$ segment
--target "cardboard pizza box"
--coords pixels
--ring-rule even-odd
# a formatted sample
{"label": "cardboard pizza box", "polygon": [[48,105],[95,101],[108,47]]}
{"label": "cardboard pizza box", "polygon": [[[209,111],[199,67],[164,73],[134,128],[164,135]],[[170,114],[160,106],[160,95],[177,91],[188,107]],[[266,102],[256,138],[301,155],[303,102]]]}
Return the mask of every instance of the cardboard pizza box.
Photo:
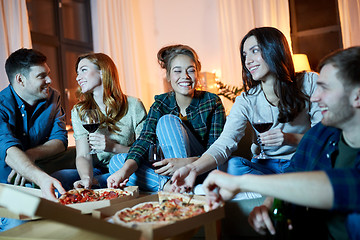
{"label": "cardboard pizza box", "polygon": [[[7,207],[0,206],[0,217],[10,218],[14,219],[27,220],[33,220],[41,218],[38,216],[34,216],[30,217],[23,214],[16,213],[6,208]],[[42,193],[40,189],[31,188],[27,187],[17,186],[9,184],[6,184],[0,183],[0,187],[4,187],[27,193],[34,196],[41,197],[42,197]]]}
{"label": "cardboard pizza box", "polygon": [[123,189],[132,193],[132,195],[120,197],[115,199],[98,201],[92,202],[86,202],[82,203],[70,204],[66,205],[66,206],[79,210],[84,214],[88,214],[92,213],[93,210],[106,207],[109,206],[126,201],[137,198],[139,195],[139,191],[138,186],[128,186],[130,187],[126,187]]}
{"label": "cardboard pizza box", "polygon": [[[93,232],[117,239],[126,239],[133,240],[140,238],[141,232],[137,230],[127,228],[109,223],[100,219],[95,218],[90,215],[81,214],[81,211],[48,200],[31,194],[28,192],[4,185],[0,185],[0,205],[6,208],[15,214],[33,217],[37,216],[55,221],[69,225],[86,231]],[[43,219],[38,221],[44,221]]]}
{"label": "cardboard pizza box", "polygon": [[[206,239],[216,239],[216,222],[221,219],[225,216],[224,210],[224,206],[223,206],[199,215],[186,219],[174,222],[169,224],[163,225],[150,224],[146,226],[141,226],[133,228],[128,226],[129,229],[136,229],[141,231],[143,239],[165,239],[170,238],[191,232],[192,230],[196,230],[194,233],[201,227],[205,227],[205,231]],[[136,199],[95,210],[92,213],[93,217],[97,218],[102,219],[109,222],[113,222],[111,219],[114,214],[118,211],[122,209],[132,207],[138,204],[146,202],[159,202],[159,194],[154,194],[143,197],[140,197]],[[200,200],[205,203],[205,196],[195,195],[194,194],[193,199]],[[123,225],[119,225],[114,223],[114,225],[121,226]]]}

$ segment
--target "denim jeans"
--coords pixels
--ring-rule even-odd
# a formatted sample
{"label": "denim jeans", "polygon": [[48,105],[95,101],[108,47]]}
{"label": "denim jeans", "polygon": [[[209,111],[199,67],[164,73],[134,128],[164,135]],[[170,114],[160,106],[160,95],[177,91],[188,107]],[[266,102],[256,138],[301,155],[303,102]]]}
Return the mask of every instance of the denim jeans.
{"label": "denim jeans", "polygon": [[9,218],[0,218],[0,232],[2,232],[18,226],[27,222],[26,220],[13,219]]}
{"label": "denim jeans", "polygon": [[283,173],[286,168],[290,165],[290,160],[280,159],[258,159],[254,158],[250,161],[242,157],[232,156],[227,162],[217,168],[223,171],[233,175],[254,174],[259,175],[274,174]]}
{"label": "denim jeans", "polygon": [[[77,169],[63,169],[52,174],[50,175],[60,181],[64,189],[67,191],[74,188],[74,185],[73,187],[74,182],[80,180],[80,177],[78,173]],[[108,178],[110,174],[109,173],[105,173],[99,169],[94,167],[93,172],[94,178],[98,181],[99,185],[93,185],[92,189],[93,188],[106,188],[107,186],[107,178]]]}
{"label": "denim jeans", "polygon": [[[163,152],[164,158],[185,158],[195,156],[200,156],[205,150],[204,148],[192,133],[186,126],[178,116],[168,114],[161,117],[158,122],[156,128],[156,136]],[[128,185],[133,186],[139,186],[140,190],[154,192],[161,190],[170,178],[170,176],[165,176],[157,174],[155,172],[148,161],[143,161],[138,167],[137,171],[130,176]],[[109,169],[110,174],[112,174],[121,168],[126,160],[127,154],[122,153],[116,155],[110,160]]]}

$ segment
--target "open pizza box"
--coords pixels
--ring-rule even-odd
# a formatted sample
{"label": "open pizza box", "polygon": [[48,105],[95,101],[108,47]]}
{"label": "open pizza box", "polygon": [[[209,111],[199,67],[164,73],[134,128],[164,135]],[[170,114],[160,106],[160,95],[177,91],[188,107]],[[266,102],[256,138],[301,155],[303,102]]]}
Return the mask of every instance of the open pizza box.
{"label": "open pizza box", "polygon": [[[83,203],[69,204],[65,206],[78,210],[80,210],[82,214],[89,214],[95,209],[106,207],[115,204],[132,199],[136,199],[139,195],[139,191],[137,186],[130,186],[123,189],[125,190],[131,193],[131,194],[127,196],[123,196],[119,198],[108,200],[104,200],[92,202],[85,202]],[[35,216],[31,217],[25,215],[17,214],[8,210],[8,209],[0,206],[0,217],[3,217],[24,220],[32,220],[40,218],[39,216]],[[1,184],[0,182],[0,186],[4,186],[4,187],[27,193],[38,197],[42,197],[42,193],[40,189],[25,187],[16,186],[9,184]]]}
{"label": "open pizza box", "polygon": [[74,209],[32,194],[28,191],[24,191],[6,184],[2,184],[0,187],[0,206],[4,207],[10,212],[19,216],[27,216],[31,219],[35,219],[37,216],[73,226],[86,231],[93,232],[118,239],[139,239],[141,235],[141,231],[124,227],[119,225],[112,224],[100,219],[95,218],[90,215],[81,214],[81,210]]}
{"label": "open pizza box", "polygon": [[[4,184],[0,183],[0,188],[6,191],[0,196],[2,199],[5,198],[9,199],[10,202],[17,201],[14,199],[12,200],[6,197],[7,193],[6,192],[8,191],[5,189],[14,189],[12,190],[23,192],[34,196],[41,197],[42,197],[42,193],[40,189],[31,188],[27,187],[16,186],[9,184]],[[2,205],[0,207],[0,217],[1,217],[24,220],[31,220],[38,219],[41,217],[35,216],[30,216],[32,217],[19,213],[17,213],[13,211],[11,211],[7,208]]]}
{"label": "open pizza box", "polygon": [[122,202],[137,198],[139,194],[138,186],[128,186],[130,187],[126,187],[123,189],[131,193],[131,195],[126,196],[122,196],[119,198],[109,200],[105,200],[90,202],[71,204],[66,205],[66,206],[79,210],[84,214],[89,214],[95,209],[103,208],[109,206]]}
{"label": "open pizza box", "polygon": [[[148,224],[133,226],[126,226],[129,230],[132,229],[141,230],[143,239],[164,239],[176,237],[177,240],[181,235],[185,236],[189,233],[193,235],[203,226],[205,230],[206,239],[216,239],[217,232],[216,231],[216,222],[225,217],[224,206],[222,206],[215,209],[209,210],[207,212],[182,220],[167,224]],[[159,202],[159,194],[154,194],[117,204],[107,207],[95,210],[92,213],[93,217],[105,220],[103,221],[114,222],[111,217],[119,210],[126,208],[130,208],[139,204],[147,202]],[[205,196],[193,195],[191,201],[202,201],[205,205]],[[113,223],[114,225],[123,227],[125,225],[120,225]]]}

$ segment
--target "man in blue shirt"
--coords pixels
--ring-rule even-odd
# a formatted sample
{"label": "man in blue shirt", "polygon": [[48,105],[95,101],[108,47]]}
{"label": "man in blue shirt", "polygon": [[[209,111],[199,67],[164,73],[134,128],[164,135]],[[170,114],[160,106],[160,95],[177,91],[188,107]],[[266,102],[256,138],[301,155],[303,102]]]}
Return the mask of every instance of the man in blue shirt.
{"label": "man in blue shirt", "polygon": [[[51,79],[49,75],[50,70],[46,62],[46,57],[41,53],[31,49],[19,49],[10,55],[5,64],[6,71],[10,84],[9,86],[0,92],[0,182],[18,185],[25,185],[26,181],[31,182],[39,186],[44,196],[49,199],[55,200],[54,189],[57,189],[61,193],[65,192],[59,181],[49,175],[37,165],[41,165],[44,160],[52,157],[65,151],[68,143],[64,112],[60,104],[60,96],[58,92],[50,87]],[[53,163],[49,161],[50,166]]]}
{"label": "man in blue shirt", "polygon": [[[219,201],[231,199],[234,194],[243,191],[252,191],[288,201],[298,205],[316,209],[304,214],[305,218],[303,222],[311,222],[310,227],[315,227],[315,231],[306,236],[310,238],[321,232],[320,225],[324,226],[320,239],[360,239],[360,104],[360,47],[354,47],[333,53],[322,60],[320,64],[320,74],[317,84],[317,88],[310,100],[318,103],[322,110],[323,120],[306,133],[300,143],[291,161],[291,165],[285,174],[262,176],[253,175],[233,176],[217,171],[212,172],[204,182],[205,191],[209,197],[212,204],[216,205]],[[269,217],[268,211],[271,206],[273,199],[268,197],[262,206],[254,208],[249,217],[249,223],[257,232],[264,235],[268,231],[275,235],[275,229]],[[320,217],[314,222],[314,216]],[[308,208],[303,209],[308,212]]]}

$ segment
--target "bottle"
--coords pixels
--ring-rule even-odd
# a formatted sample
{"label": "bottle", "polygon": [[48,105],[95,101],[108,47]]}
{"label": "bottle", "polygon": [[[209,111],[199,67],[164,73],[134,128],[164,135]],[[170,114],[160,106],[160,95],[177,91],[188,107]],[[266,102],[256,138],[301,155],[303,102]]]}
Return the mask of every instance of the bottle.
{"label": "bottle", "polygon": [[291,238],[292,230],[292,223],[290,217],[290,204],[286,202],[276,198],[274,198],[274,201],[272,206],[270,210],[269,211],[269,215],[271,219],[275,229],[275,235],[270,235],[272,234],[268,233],[268,239],[275,240],[280,240],[293,239]]}

